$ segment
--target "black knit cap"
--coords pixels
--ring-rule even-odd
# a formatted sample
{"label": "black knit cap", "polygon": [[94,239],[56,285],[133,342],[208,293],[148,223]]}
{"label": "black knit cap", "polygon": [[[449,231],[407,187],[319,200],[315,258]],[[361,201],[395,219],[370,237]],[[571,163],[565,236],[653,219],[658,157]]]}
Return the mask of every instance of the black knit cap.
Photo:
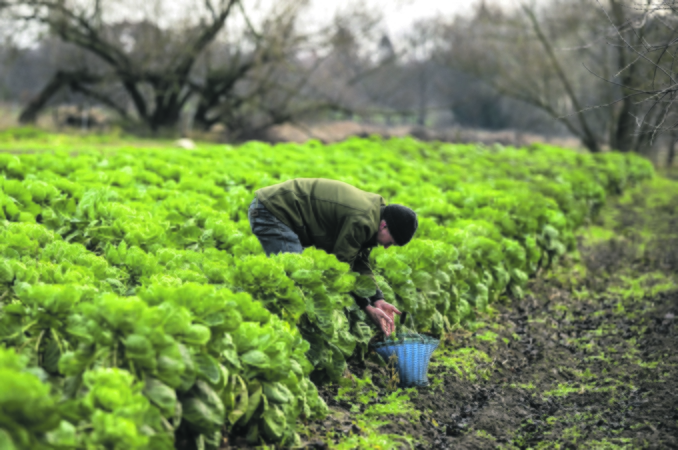
{"label": "black knit cap", "polygon": [[411,209],[402,205],[396,204],[392,204],[385,207],[382,214],[382,219],[385,220],[389,231],[397,246],[402,246],[408,243],[412,238],[418,227],[418,221],[416,213]]}

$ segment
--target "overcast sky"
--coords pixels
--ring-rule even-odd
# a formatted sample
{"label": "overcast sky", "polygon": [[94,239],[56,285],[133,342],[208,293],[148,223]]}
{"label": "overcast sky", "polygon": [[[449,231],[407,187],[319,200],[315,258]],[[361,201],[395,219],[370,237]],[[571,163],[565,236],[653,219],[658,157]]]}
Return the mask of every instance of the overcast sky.
{"label": "overcast sky", "polygon": [[[306,16],[309,23],[321,23],[331,19],[338,9],[343,9],[352,4],[365,5],[375,9],[383,14],[384,20],[383,24],[391,37],[395,37],[404,32],[415,22],[420,19],[435,17],[452,17],[457,14],[468,13],[483,0],[310,0],[312,5]],[[125,8],[107,9],[109,15],[121,15],[137,20],[152,17],[161,24],[165,21],[184,20],[186,4],[201,0],[151,0],[138,5],[134,8]],[[244,3],[249,14],[256,18],[260,12],[268,11],[271,6],[276,4],[276,0],[249,0]],[[484,0],[489,3],[498,3],[504,5],[516,5],[522,2],[541,2],[549,0]],[[25,39],[19,39],[19,44],[30,45],[38,39],[37,33],[25,33]],[[137,0],[117,0],[119,5],[129,6],[137,3]],[[85,4],[90,4],[93,0],[83,0]],[[2,27],[0,23],[0,35]]]}
{"label": "overcast sky", "polygon": [[390,32],[397,33],[397,31],[409,27],[407,26],[418,19],[434,17],[449,17],[459,13],[471,11],[473,6],[480,1],[478,0],[418,0],[407,2],[399,6],[393,7],[394,0],[370,0],[378,5],[383,5],[388,28]]}
{"label": "overcast sky", "polygon": [[[318,17],[321,21],[323,17],[331,17],[335,11],[348,3],[357,2],[376,8],[384,14],[386,28],[391,35],[396,35],[408,28],[411,24],[419,19],[434,17],[451,17],[455,15],[471,12],[482,0],[312,0],[311,16]],[[484,0],[488,3],[496,3],[505,6],[517,6],[523,3],[541,3],[549,0]]]}

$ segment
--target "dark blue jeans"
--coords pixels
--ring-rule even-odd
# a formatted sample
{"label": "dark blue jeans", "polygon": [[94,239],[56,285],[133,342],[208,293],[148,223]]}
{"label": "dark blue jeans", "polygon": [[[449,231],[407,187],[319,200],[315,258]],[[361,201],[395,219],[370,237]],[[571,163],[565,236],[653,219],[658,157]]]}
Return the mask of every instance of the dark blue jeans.
{"label": "dark blue jeans", "polygon": [[250,205],[248,212],[248,217],[252,231],[259,240],[267,256],[279,253],[302,253],[303,248],[296,233],[272,214],[255,198]]}

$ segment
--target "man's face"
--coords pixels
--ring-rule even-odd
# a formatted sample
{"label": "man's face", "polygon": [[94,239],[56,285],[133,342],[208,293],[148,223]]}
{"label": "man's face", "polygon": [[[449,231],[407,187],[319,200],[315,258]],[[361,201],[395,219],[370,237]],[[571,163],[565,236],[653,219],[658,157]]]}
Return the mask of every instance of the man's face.
{"label": "man's face", "polygon": [[379,229],[377,235],[377,240],[378,244],[383,246],[385,249],[391,246],[391,245],[395,245],[395,241],[392,237],[384,220],[383,219],[380,223]]}

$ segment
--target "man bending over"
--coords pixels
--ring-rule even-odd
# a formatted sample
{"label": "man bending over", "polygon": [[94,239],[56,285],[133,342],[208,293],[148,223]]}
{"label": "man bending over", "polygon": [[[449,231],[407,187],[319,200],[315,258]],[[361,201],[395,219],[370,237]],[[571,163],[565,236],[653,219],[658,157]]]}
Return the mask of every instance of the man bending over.
{"label": "man bending over", "polygon": [[[402,246],[411,240],[418,226],[418,220],[415,212],[405,206],[394,204],[387,206],[380,195],[366,192],[343,182],[326,179],[309,179],[298,178],[257,190],[256,196],[249,208],[248,215],[252,231],[260,241],[267,255],[283,252],[301,253],[304,247],[314,246],[336,256],[339,261],[348,263],[353,271],[374,278],[369,263],[369,255],[373,247],[381,245],[385,248],[395,245]],[[382,292],[377,288],[376,294],[368,299],[352,294],[358,304],[388,337],[394,329],[394,314],[401,314],[394,306],[386,302]]]}

